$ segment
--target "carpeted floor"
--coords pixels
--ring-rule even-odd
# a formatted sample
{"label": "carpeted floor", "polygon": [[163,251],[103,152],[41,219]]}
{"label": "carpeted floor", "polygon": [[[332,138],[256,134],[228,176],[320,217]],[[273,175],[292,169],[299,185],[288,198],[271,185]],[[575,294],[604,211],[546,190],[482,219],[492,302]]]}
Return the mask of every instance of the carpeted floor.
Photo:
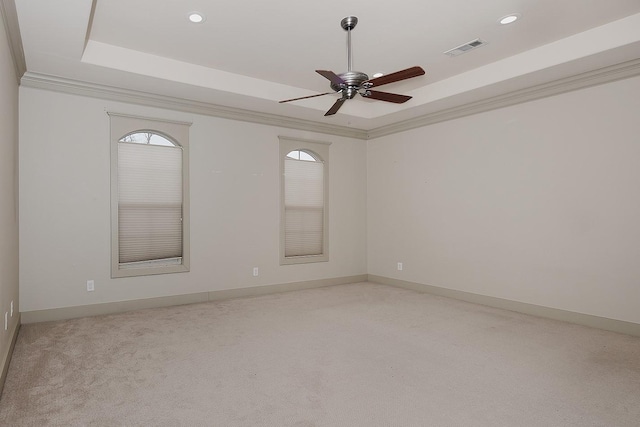
{"label": "carpeted floor", "polygon": [[21,328],[0,404],[0,426],[17,426],[403,426],[640,426],[640,338],[553,321],[377,284],[361,283],[256,297],[25,326]]}

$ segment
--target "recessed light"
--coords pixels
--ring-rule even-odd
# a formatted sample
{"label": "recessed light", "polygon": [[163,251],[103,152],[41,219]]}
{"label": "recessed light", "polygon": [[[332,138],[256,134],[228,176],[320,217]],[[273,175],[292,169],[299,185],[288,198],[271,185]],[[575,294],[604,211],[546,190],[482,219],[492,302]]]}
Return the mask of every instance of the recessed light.
{"label": "recessed light", "polygon": [[505,16],[501,18],[500,17],[499,23],[503,25],[509,24],[514,22],[519,19],[520,15],[518,14],[512,14],[510,15]]}
{"label": "recessed light", "polygon": [[383,76],[385,74],[380,72],[379,72],[374,74],[372,74],[374,75],[371,77],[376,78]]}
{"label": "recessed light", "polygon": [[204,22],[205,18],[204,15],[198,12],[191,12],[190,14],[189,12],[188,19],[193,23],[200,23]]}

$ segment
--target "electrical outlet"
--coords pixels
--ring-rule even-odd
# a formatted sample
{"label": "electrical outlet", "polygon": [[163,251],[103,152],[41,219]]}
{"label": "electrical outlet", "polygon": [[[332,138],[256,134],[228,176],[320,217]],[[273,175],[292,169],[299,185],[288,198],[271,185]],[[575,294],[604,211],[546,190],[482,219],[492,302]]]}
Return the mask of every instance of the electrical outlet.
{"label": "electrical outlet", "polygon": [[253,276],[256,277],[259,275],[259,269],[258,267],[254,267],[253,270]]}
{"label": "electrical outlet", "polygon": [[87,291],[90,292],[94,291],[95,289],[95,285],[94,280],[88,280],[87,283]]}
{"label": "electrical outlet", "polygon": [[403,264],[402,262],[398,262],[397,265],[397,270],[401,271],[402,269],[403,271]]}

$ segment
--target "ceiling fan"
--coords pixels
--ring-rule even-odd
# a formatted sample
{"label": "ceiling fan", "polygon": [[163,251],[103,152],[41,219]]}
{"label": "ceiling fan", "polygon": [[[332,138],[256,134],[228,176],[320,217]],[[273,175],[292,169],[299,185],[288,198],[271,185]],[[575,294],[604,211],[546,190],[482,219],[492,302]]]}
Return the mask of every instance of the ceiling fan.
{"label": "ceiling fan", "polygon": [[284,100],[278,102],[283,103],[321,96],[331,94],[336,92],[342,95],[324,115],[328,116],[336,114],[340,108],[347,99],[353,99],[358,92],[362,97],[400,104],[409,100],[413,97],[409,96],[373,90],[371,88],[423,75],[426,73],[421,67],[417,66],[412,67],[376,78],[370,79],[367,74],[357,71],[352,71],[351,38],[351,32],[358,23],[358,18],[354,16],[348,16],[341,20],[341,26],[347,33],[348,55],[348,71],[344,73],[338,74],[328,70],[317,70],[315,71],[331,82],[330,87],[335,92],[330,92],[308,96]]}

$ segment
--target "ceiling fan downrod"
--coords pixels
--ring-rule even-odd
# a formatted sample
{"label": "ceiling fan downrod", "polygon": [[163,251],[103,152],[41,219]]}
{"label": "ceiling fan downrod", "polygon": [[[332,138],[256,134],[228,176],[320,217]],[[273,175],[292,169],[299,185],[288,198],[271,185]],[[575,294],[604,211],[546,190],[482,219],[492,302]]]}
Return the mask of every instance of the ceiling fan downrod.
{"label": "ceiling fan downrod", "polygon": [[342,19],[341,23],[341,27],[347,32],[347,38],[348,68],[347,72],[351,72],[353,67],[352,60],[352,51],[351,34],[351,30],[354,29],[358,22],[358,18],[354,16],[350,16]]}

